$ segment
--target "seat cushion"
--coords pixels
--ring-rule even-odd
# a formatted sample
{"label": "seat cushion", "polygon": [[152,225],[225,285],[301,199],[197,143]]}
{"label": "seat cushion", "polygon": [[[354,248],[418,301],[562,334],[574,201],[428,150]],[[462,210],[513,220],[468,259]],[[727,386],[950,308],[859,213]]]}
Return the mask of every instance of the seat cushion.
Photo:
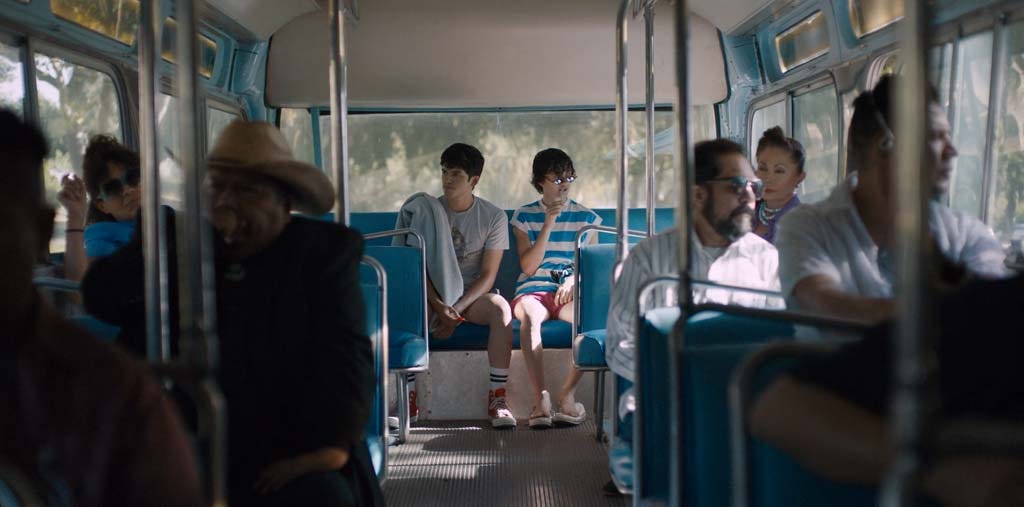
{"label": "seat cushion", "polygon": [[[432,351],[447,351],[486,350],[489,331],[487,326],[465,323],[457,327],[450,339],[436,339],[432,338],[430,343]],[[551,349],[566,349],[571,348],[571,323],[557,320],[555,321],[545,321],[541,328],[543,347]],[[513,350],[518,349],[520,345],[520,321],[513,319]]]}
{"label": "seat cushion", "polygon": [[581,337],[577,351],[577,364],[582,367],[606,367],[605,352],[606,329],[598,329],[581,333]]}
{"label": "seat cushion", "polygon": [[426,365],[427,361],[426,346],[426,342],[423,337],[411,332],[398,329],[391,329],[389,332],[389,352],[388,361],[390,369],[400,369],[417,367]]}

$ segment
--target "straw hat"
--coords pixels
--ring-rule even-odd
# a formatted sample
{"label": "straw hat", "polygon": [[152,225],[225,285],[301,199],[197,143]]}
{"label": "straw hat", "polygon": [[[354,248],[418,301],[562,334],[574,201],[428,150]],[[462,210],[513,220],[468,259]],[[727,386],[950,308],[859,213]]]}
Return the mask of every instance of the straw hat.
{"label": "straw hat", "polygon": [[294,192],[294,208],[300,212],[313,215],[325,214],[333,206],[335,198],[331,183],[324,173],[312,165],[296,160],[282,133],[270,123],[235,120],[222,131],[207,158],[207,165],[218,169],[261,174],[278,180]]}

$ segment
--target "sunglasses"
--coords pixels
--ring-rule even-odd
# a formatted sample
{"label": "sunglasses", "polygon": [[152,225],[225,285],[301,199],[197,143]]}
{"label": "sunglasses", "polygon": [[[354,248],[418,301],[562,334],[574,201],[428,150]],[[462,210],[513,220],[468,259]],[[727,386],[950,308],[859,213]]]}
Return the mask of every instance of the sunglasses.
{"label": "sunglasses", "polygon": [[554,179],[548,179],[548,181],[556,185],[561,185],[564,183],[572,183],[577,180],[577,175],[570,175],[568,176],[558,177]]}
{"label": "sunglasses", "polygon": [[736,195],[741,196],[746,190],[749,185],[754,194],[755,198],[759,199],[763,196],[764,186],[764,182],[758,179],[749,179],[744,176],[733,176],[735,177],[718,178],[707,180],[709,182],[729,182]]}
{"label": "sunglasses", "polygon": [[139,186],[141,173],[139,168],[130,168],[119,178],[110,179],[104,182],[100,186],[100,199],[105,200],[114,197],[119,197],[123,195],[126,185],[135,188]]}

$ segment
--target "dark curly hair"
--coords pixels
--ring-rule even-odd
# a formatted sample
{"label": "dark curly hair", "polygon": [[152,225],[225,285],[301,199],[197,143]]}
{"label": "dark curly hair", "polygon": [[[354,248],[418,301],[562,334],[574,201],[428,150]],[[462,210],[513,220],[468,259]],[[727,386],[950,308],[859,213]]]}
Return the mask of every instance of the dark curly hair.
{"label": "dark curly hair", "polygon": [[788,152],[800,173],[803,173],[806,160],[806,154],[804,148],[800,142],[793,138],[786,137],[782,127],[776,126],[765,131],[758,142],[755,155],[759,155],[765,149],[771,147],[776,147],[784,150]]}
{"label": "dark curly hair", "polygon": [[566,174],[574,176],[576,172],[571,158],[562,150],[555,148],[548,148],[537,153],[533,161],[532,168],[532,177],[531,182],[534,187],[539,193],[544,192],[541,183],[549,173],[558,176],[566,175]]}
{"label": "dark curly hair", "polygon": [[100,187],[110,176],[109,166],[111,162],[130,168],[136,168],[140,166],[140,158],[138,154],[122,144],[115,138],[109,135],[95,135],[90,140],[83,159],[83,179],[90,198],[87,222],[92,223],[104,221],[113,221],[114,217],[99,210],[95,204],[100,192]]}

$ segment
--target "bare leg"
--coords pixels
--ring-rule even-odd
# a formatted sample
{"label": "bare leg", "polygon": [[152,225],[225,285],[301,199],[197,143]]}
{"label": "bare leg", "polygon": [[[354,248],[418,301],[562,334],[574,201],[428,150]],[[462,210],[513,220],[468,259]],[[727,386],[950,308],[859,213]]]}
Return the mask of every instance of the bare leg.
{"label": "bare leg", "polygon": [[[583,376],[583,372],[576,368],[572,364],[572,359],[570,356],[570,368],[568,373],[556,399],[556,405],[559,411],[568,415],[575,417],[579,415],[575,406],[576,402],[575,398],[575,394],[577,387]],[[558,315],[558,319],[568,322],[572,322],[574,314],[574,305],[571,303],[562,307]]]}
{"label": "bare leg", "polygon": [[488,357],[490,366],[497,368],[507,369],[510,364],[512,345],[512,319],[510,307],[507,301],[497,294],[485,294],[467,308],[463,315],[471,323],[489,326]]}
{"label": "bare leg", "polygon": [[523,298],[517,305],[515,310],[516,316],[521,322],[520,345],[533,388],[534,410],[538,410],[541,406],[542,394],[545,384],[543,361],[543,347],[541,337],[541,324],[549,318],[548,310],[539,302],[531,298]]}

